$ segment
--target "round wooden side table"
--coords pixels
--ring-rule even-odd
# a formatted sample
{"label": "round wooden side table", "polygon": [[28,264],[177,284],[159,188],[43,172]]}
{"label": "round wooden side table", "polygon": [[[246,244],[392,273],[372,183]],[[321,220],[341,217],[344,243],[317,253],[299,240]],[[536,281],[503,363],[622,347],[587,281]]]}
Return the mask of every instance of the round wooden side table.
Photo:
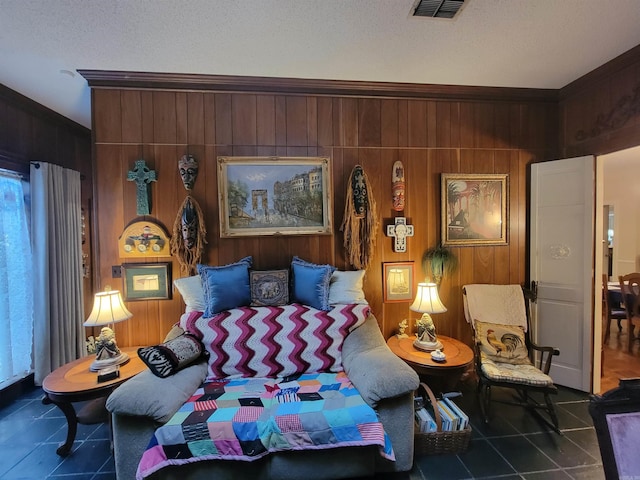
{"label": "round wooden side table", "polygon": [[443,392],[449,391],[455,388],[466,369],[474,361],[474,353],[470,347],[456,339],[441,335],[437,337],[443,344],[442,352],[447,356],[444,362],[436,362],[431,357],[431,353],[420,350],[413,346],[415,335],[403,338],[394,335],[388,339],[387,344],[392,351],[414,369],[423,380],[435,391],[439,390]]}
{"label": "round wooden side table", "polygon": [[[64,456],[70,452],[77,432],[77,423],[90,424],[105,420],[104,400],[113,390],[126,381],[144,370],[146,366],[137,355],[137,347],[125,347],[120,350],[128,354],[130,358],[128,362],[120,366],[120,377],[98,384],[97,379],[97,373],[89,370],[90,366],[95,359],[94,354],[71,362],[55,370],[45,377],[42,387],[45,393],[42,403],[47,404],[55,404],[64,414],[67,420],[68,428],[66,440],[56,451],[58,455]],[[74,402],[81,402],[100,399],[97,406],[90,403],[77,414],[73,405]],[[96,410],[103,414],[100,419],[96,420]]]}

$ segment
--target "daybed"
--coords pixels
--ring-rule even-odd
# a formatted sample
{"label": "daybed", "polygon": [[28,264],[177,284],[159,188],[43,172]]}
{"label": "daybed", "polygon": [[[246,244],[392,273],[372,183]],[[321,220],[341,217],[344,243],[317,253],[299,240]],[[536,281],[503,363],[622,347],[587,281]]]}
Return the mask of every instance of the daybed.
{"label": "daybed", "polygon": [[[199,275],[175,282],[187,306],[179,326],[185,333],[162,344],[140,350],[150,368],[122,385],[108,398],[107,407],[111,413],[117,479],[125,480],[137,478],[188,479],[332,479],[371,476],[377,473],[411,470],[413,461],[413,392],[419,385],[418,375],[388,349],[377,323],[360,291],[354,304],[345,304],[343,281],[358,278],[361,284],[363,272],[335,272],[331,269],[325,283],[333,288],[335,304],[328,301],[329,289],[325,289],[323,309],[296,302],[302,294],[292,286],[292,304],[264,307],[254,296],[246,305],[211,312],[212,283],[203,268]],[[224,437],[224,432],[217,432],[218,424],[192,425],[192,417],[205,407],[192,407],[206,398],[206,417],[225,411],[223,397],[210,392],[233,391],[241,384],[265,386],[271,394],[238,394],[239,409],[268,397],[261,412],[267,411],[267,402],[273,401],[272,411],[282,413],[275,401],[292,390],[296,410],[258,426],[273,428],[268,435],[273,445],[255,457],[238,435],[237,449],[227,458],[221,450],[234,448],[221,446],[212,439]],[[358,411],[374,411],[372,424],[356,426],[364,433],[360,439],[346,433],[351,426],[341,413],[332,413],[331,408],[340,401]],[[313,408],[322,408],[318,414],[326,416],[329,427],[309,433],[284,433],[289,424],[304,424],[303,414]],[[185,367],[185,343],[193,345],[192,332],[202,343],[209,360],[199,360]],[[334,392],[321,391],[302,394],[312,375],[328,378],[335,385],[323,387]],[[291,284],[299,287],[308,264],[301,262],[305,269],[297,268],[293,259]],[[186,286],[186,282],[204,288],[205,306]],[[167,450],[173,457],[151,467],[159,451],[163,456]],[[171,342],[182,342],[172,359],[166,352]],[[316,436],[330,436],[333,444],[321,446],[315,442]],[[380,423],[384,429],[384,440],[370,434]],[[226,428],[235,430],[250,427],[229,422]],[[195,458],[194,446],[206,455],[204,460]],[[320,401],[297,404],[298,396]],[[185,444],[174,446],[176,436],[185,439]],[[228,288],[230,272],[221,272]],[[286,342],[293,337],[297,339],[293,347]],[[356,388],[362,399],[352,393],[351,386]],[[257,341],[266,345],[262,354]],[[300,364],[306,365],[307,372],[300,372]],[[193,430],[196,441],[188,443]],[[163,366],[159,358],[171,360]],[[311,337],[325,339],[316,343]],[[261,429],[260,440],[266,435]]]}

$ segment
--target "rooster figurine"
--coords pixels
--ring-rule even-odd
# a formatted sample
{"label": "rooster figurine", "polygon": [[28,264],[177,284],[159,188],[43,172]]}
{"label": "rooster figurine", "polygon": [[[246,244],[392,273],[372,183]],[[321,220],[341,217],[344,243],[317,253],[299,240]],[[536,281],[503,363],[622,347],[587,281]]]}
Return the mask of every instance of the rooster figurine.
{"label": "rooster figurine", "polygon": [[488,328],[487,333],[487,340],[490,345],[495,348],[497,356],[508,356],[515,351],[518,346],[522,345],[522,340],[518,335],[511,333],[505,333],[499,341],[495,335],[494,330]]}

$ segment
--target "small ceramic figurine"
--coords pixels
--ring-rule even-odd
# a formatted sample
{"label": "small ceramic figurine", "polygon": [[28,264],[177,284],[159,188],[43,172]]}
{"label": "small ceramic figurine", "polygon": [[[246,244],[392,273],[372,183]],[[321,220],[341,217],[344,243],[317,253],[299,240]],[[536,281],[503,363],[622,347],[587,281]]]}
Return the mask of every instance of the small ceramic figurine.
{"label": "small ceramic figurine", "polygon": [[96,344],[94,336],[90,335],[85,342],[86,346],[87,354],[95,354],[96,352]]}
{"label": "small ceramic figurine", "polygon": [[445,360],[446,358],[446,356],[441,350],[437,349],[432,352],[431,353],[431,358],[435,361],[441,362]]}
{"label": "small ceramic figurine", "polygon": [[408,336],[405,332],[406,328],[408,327],[408,323],[406,319],[403,319],[399,324],[399,332],[397,335],[398,338],[407,338]]}
{"label": "small ceramic figurine", "polygon": [[96,358],[99,360],[106,360],[120,355],[120,351],[115,341],[115,335],[112,329],[108,327],[103,327],[96,343]]}

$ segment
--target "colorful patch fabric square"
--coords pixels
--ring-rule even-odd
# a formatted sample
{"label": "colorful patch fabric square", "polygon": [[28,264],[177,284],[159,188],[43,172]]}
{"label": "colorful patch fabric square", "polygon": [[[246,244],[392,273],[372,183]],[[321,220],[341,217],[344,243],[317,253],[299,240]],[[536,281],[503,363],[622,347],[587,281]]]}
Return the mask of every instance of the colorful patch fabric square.
{"label": "colorful patch fabric square", "polygon": [[[254,379],[244,384],[251,391],[234,393],[236,398],[223,407],[217,399],[218,408],[212,411],[200,410],[192,406],[177,414],[166,424],[157,429],[138,466],[137,479],[141,480],[168,465],[179,465],[203,460],[228,459],[251,461],[277,451],[307,449],[328,449],[346,446],[377,445],[383,458],[395,460],[390,442],[375,412],[362,398],[343,372],[310,374],[282,379]],[[229,381],[202,385],[201,392],[214,391],[218,394],[233,382]],[[305,398],[297,394],[301,383],[316,389]],[[263,406],[244,406],[240,403],[248,399],[259,399]],[[277,392],[288,397],[286,402],[279,402]],[[259,381],[263,386],[262,390],[257,388]]]}

